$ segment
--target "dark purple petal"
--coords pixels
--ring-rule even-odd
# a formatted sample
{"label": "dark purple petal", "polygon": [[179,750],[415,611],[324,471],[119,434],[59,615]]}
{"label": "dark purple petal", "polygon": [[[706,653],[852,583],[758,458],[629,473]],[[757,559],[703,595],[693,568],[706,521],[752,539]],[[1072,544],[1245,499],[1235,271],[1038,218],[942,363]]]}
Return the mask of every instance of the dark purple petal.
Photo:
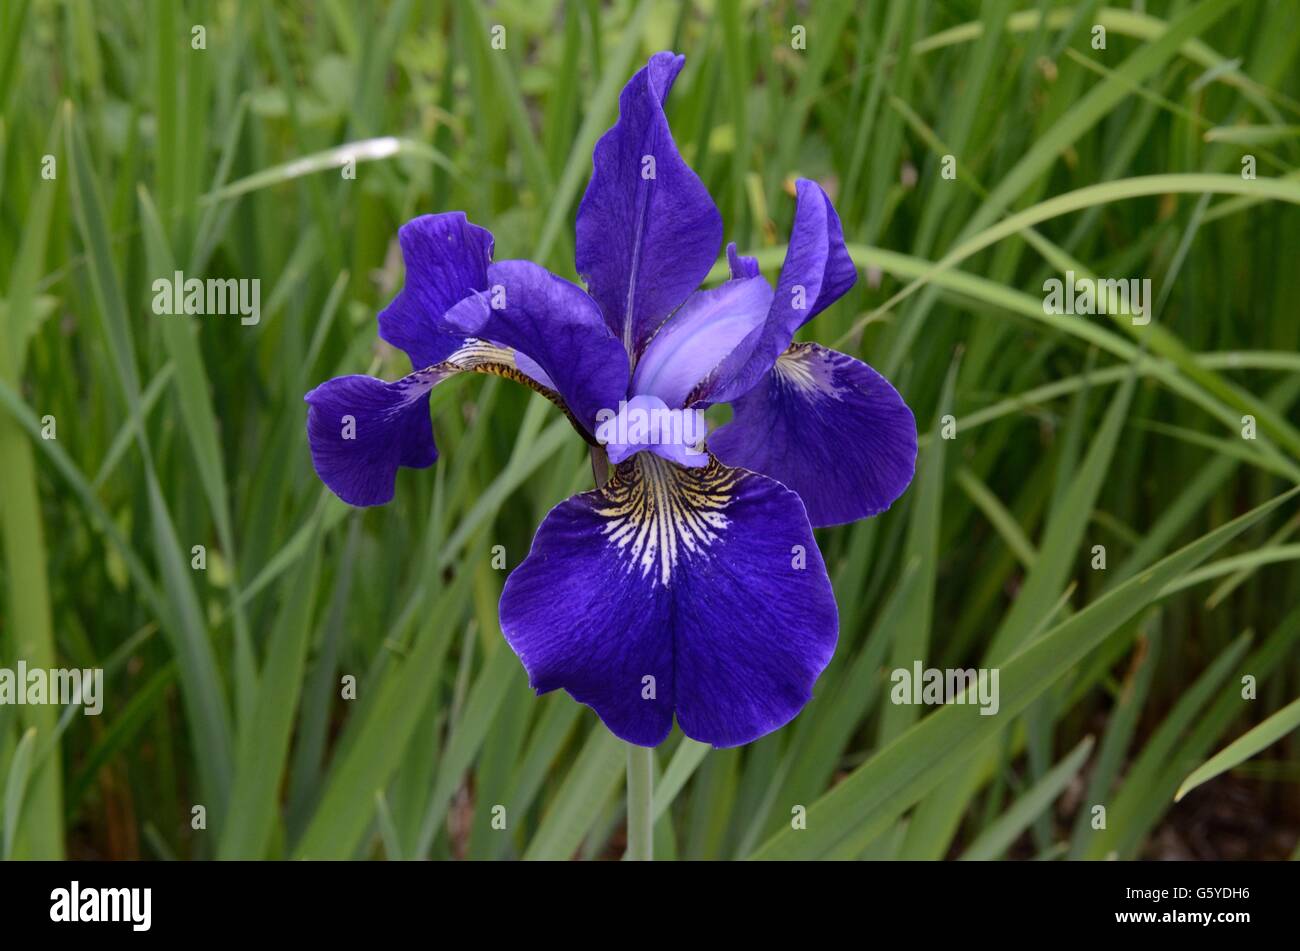
{"label": "dark purple petal", "polygon": [[344,501],[359,506],[384,504],[393,497],[396,471],[399,466],[426,468],[437,459],[429,414],[429,390],[444,380],[467,371],[506,377],[530,386],[555,402],[560,397],[521,373],[512,350],[469,338],[443,361],[391,383],[366,376],[355,375],[336,378],[322,384],[304,396],[309,406],[307,424],[312,461],[321,480]]}
{"label": "dark purple petal", "polygon": [[894,387],[871,367],[849,356],[814,344],[796,344],[778,359],[774,367],[759,384],[734,403],[734,418],[709,436],[709,448],[723,463],[763,473],[796,491],[804,501],[811,523],[818,527],[848,522],[880,513],[902,494],[913,477],[917,448],[915,417]]}
{"label": "dark purple petal", "polygon": [[831,201],[819,184],[812,180],[800,179],[796,184],[796,213],[774,303],[774,313],[791,334],[851,289],[856,280],[856,269],[845,245],[840,221]]}
{"label": "dark purple petal", "polygon": [[849,290],[857,279],[854,264],[844,244],[841,224],[829,198],[816,182],[801,178],[796,185],[797,198],[796,213],[788,247],[769,314],[764,325],[737,348],[708,383],[694,396],[708,402],[729,402],[755,385],[791,343],[797,330]]}
{"label": "dark purple petal", "polygon": [[761,273],[756,258],[738,254],[736,243],[732,242],[727,245],[727,253],[730,275],[733,280],[737,279],[757,277]]}
{"label": "dark purple petal", "polygon": [[459,347],[463,339],[442,327],[441,320],[446,311],[466,296],[487,287],[486,271],[493,252],[493,237],[487,230],[469,223],[462,211],[416,217],[399,228],[399,239],[406,271],[404,287],[379,316],[379,332],[382,339],[407,353],[417,370],[439,363]]}
{"label": "dark purple petal", "polygon": [[659,329],[645,348],[632,379],[632,394],[652,394],[671,407],[681,407],[695,388],[756,328],[763,324],[772,302],[772,290],[764,278],[759,276],[726,282],[717,288],[695,292]]}
{"label": "dark purple petal", "polygon": [[480,338],[516,351],[516,366],[536,380],[539,369],[543,384],[556,389],[573,414],[592,432],[600,409],[614,409],[626,394],[628,379],[628,357],[622,346],[605,325],[596,303],[579,287],[528,261],[503,261],[492,264],[487,271],[487,290],[467,298],[448,311],[443,322],[449,329],[464,336]]}
{"label": "dark purple petal", "polygon": [[440,377],[436,373],[421,370],[390,384],[361,374],[330,379],[307,394],[309,443],[314,466],[321,480],[345,502],[358,506],[382,505],[392,499],[397,467],[425,468],[437,459],[429,411],[429,391]]}
{"label": "dark purple petal", "polygon": [[593,153],[593,175],[577,212],[575,263],[612,332],[633,352],[638,352],[657,326],[699,286],[714,262],[721,244],[722,218],[703,184],[678,153],[662,106],[685,58],[661,51],[633,76],[621,92],[619,120],[597,143]]}
{"label": "dark purple petal", "polygon": [[832,657],[839,620],[830,584],[798,496],[779,484],[756,473],[726,468],[714,461],[702,469],[683,469],[644,452],[618,467],[606,488],[574,496],[551,511],[538,530],[530,554],[507,580],[500,604],[501,627],[539,693],[563,687],[577,700],[593,707],[611,731],[628,742],[655,746],[669,734],[674,711],[685,735],[720,747],[750,742],[788,723],[810,698],[814,682]]}

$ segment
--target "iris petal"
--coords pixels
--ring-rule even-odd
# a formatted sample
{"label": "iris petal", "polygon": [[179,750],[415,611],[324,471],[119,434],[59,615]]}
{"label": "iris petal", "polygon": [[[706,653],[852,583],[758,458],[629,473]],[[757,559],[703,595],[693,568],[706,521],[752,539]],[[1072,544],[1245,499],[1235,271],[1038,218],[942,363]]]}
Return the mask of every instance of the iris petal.
{"label": "iris petal", "polygon": [[609,461],[615,465],[642,451],[648,451],[684,466],[697,467],[707,465],[709,457],[702,447],[707,431],[703,410],[671,408],[654,395],[637,395],[621,404],[615,414],[602,420],[596,431],[597,441],[605,446]]}
{"label": "iris petal", "polygon": [[430,466],[437,458],[428,407],[428,392],[438,377],[429,371],[419,371],[392,383],[361,375],[345,376],[326,381],[307,394],[309,443],[314,466],[323,482],[344,501],[357,506],[382,505],[393,498],[396,469],[400,466],[419,468]]}
{"label": "iris petal", "polygon": [[[788,247],[769,314],[762,327],[751,334],[733,353],[695,397],[710,402],[728,402],[743,394],[758,382],[790,344],[797,330],[849,290],[856,280],[855,266],[844,244],[841,224],[828,196],[816,182],[802,178],[796,184],[797,198],[796,213]],[[731,267],[749,267],[744,262],[753,260],[735,256]]]}
{"label": "iris petal", "polygon": [[917,448],[915,416],[891,384],[867,364],[846,355],[814,344],[796,344],[783,354],[762,381],[734,403],[734,418],[709,436],[709,447],[723,462],[765,474],[799,493],[813,525],[819,527],[853,521],[880,513],[902,494],[913,477]]}
{"label": "iris petal", "polygon": [[684,406],[689,395],[752,331],[763,324],[772,301],[772,290],[763,277],[758,276],[727,282],[716,288],[696,292],[662,325],[646,347],[632,377],[632,394],[647,394],[659,397],[670,407]]}
{"label": "iris petal", "polygon": [[449,308],[468,295],[487,287],[486,271],[492,256],[494,241],[490,232],[469,222],[462,211],[416,217],[399,228],[399,240],[406,271],[404,287],[378,317],[380,338],[409,354],[413,368],[421,369],[442,362],[462,344],[462,337],[448,331],[442,324],[442,317]]}
{"label": "iris petal", "polygon": [[458,303],[445,315],[445,325],[457,332],[511,348],[528,359],[516,362],[520,369],[553,385],[576,418],[592,433],[599,410],[616,407],[627,391],[628,361],[626,352],[604,323],[597,305],[582,289],[529,261],[494,262],[488,269],[489,288]]}
{"label": "iris petal", "polygon": [[429,389],[448,378],[467,371],[502,376],[524,383],[562,407],[561,397],[518,370],[512,350],[469,338],[444,361],[390,383],[360,374],[328,380],[304,396],[309,406],[307,424],[309,444],[314,467],[322,481],[344,501],[357,506],[381,505],[393,499],[397,467],[425,468],[437,460],[429,412]]}
{"label": "iris petal", "polygon": [[735,242],[730,242],[727,247],[727,253],[730,275],[732,279],[755,277],[761,273],[756,258],[739,254]]}
{"label": "iris petal", "polygon": [[576,224],[575,263],[612,332],[633,352],[638,352],[658,325],[696,289],[710,270],[721,243],[722,219],[705,186],[679,155],[662,106],[685,58],[661,51],[633,76],[621,92],[619,120],[596,144],[593,154],[593,174],[578,210]]}
{"label": "iris petal", "polygon": [[814,682],[833,654],[839,622],[830,583],[798,496],[769,478],[712,462],[702,469],[685,469],[643,452],[620,466],[605,488],[577,495],[553,509],[539,528],[530,553],[508,579],[499,605],[502,629],[539,693],[563,687],[577,700],[594,708],[611,731],[627,741],[652,747],[668,736],[674,712],[684,734],[719,747],[747,743],[789,722],[810,698]]}
{"label": "iris petal", "polygon": [[856,269],[844,243],[842,226],[830,199],[817,182],[802,178],[796,185],[796,215],[791,231],[789,245],[778,283],[773,315],[783,329],[792,334],[848,291],[856,281]]}

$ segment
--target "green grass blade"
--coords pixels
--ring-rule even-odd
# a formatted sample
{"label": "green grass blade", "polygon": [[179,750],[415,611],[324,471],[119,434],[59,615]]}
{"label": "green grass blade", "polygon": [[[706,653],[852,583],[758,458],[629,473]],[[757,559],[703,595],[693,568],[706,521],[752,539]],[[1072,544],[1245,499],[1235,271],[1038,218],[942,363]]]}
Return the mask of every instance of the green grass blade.
{"label": "green grass blade", "polygon": [[24,732],[12,755],[4,787],[3,857],[6,861],[15,857],[15,844],[22,824],[24,803],[27,795],[37,735],[36,727],[29,727]]}
{"label": "green grass blade", "polygon": [[964,861],[992,860],[1003,854],[1015,840],[1062,792],[1078,773],[1093,747],[1093,738],[1088,736],[1028,790],[1001,816],[983,831],[978,838],[969,845],[959,858]]}
{"label": "green grass blade", "polygon": [[[959,750],[970,750],[1003,728],[997,717],[984,717],[974,705],[947,705],[918,723],[879,752],[808,809],[807,830],[785,830],[768,840],[756,854],[757,858],[813,858],[827,853],[851,837],[869,840],[939,782],[951,764],[947,758]],[[1001,716],[1009,718],[1020,712],[1123,623],[1156,597],[1163,585],[1190,570],[1252,524],[1300,492],[1299,488],[1277,497],[1191,543],[1060,624],[1015,655],[1001,668]]]}
{"label": "green grass blade", "polygon": [[317,545],[313,539],[308,556],[299,563],[281,611],[268,640],[267,656],[254,705],[240,730],[231,797],[230,818],[222,834],[217,856],[223,859],[262,858],[279,813],[280,782],[288,756],[293,723],[302,687],[318,570]]}
{"label": "green grass blade", "polygon": [[537,831],[533,836],[523,857],[527,860],[565,860],[570,859],[598,817],[601,805],[620,788],[625,778],[626,745],[615,737],[601,724],[597,724],[591,731],[581,753],[570,770]]}
{"label": "green grass blade", "polygon": [[1229,770],[1300,727],[1300,697],[1234,741],[1195,770],[1185,779],[1175,795],[1175,801],[1179,801],[1190,791]]}

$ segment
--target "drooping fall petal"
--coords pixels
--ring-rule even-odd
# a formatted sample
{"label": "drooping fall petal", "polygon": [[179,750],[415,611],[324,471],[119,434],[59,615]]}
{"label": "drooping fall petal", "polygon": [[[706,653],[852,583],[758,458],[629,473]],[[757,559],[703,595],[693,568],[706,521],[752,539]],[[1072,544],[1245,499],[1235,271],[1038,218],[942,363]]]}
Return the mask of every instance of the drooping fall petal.
{"label": "drooping fall petal", "polygon": [[829,580],[798,495],[764,476],[714,463],[689,470],[643,452],[619,467],[606,487],[575,496],[552,509],[538,530],[529,555],[508,578],[500,604],[501,628],[540,693],[561,687],[596,711],[613,733],[632,743],[655,746],[669,733],[674,715],[686,735],[719,747],[745,744],[789,722],[811,697],[813,685],[834,651],[838,616]]}
{"label": "drooping fall petal", "polygon": [[878,514],[903,493],[913,477],[917,448],[915,417],[893,386],[870,366],[842,353],[813,344],[797,344],[780,357],[762,381],[734,403],[734,419],[711,434],[708,445],[723,463],[759,471],[800,493],[814,527],[834,525]]}

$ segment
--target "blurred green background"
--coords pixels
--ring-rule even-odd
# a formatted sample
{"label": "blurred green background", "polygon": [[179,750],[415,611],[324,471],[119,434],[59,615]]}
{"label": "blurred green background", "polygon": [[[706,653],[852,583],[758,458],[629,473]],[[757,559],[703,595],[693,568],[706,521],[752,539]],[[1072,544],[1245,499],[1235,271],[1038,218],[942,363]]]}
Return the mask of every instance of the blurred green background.
{"label": "blurred green background", "polygon": [[[0,663],[105,668],[105,711],[0,705],[0,803],[5,857],[152,858],[264,857],[619,858],[623,848],[624,753],[591,712],[562,694],[535,698],[497,626],[498,545],[513,569],[549,507],[592,482],[585,448],[550,404],[500,380],[458,379],[432,394],[439,464],[399,474],[393,505],[350,511],[315,479],[306,449],[304,392],[337,373],[404,374],[406,357],[377,342],[375,316],[403,281],[396,229],[413,215],[459,208],[496,235],[498,258],[529,257],[572,279],[573,215],[623,82],[659,48],[687,54],[667,109],[679,147],[713,193],[733,239],[775,276],[792,216],[792,178],[816,177],[833,197],[863,279],[807,330],[888,374],[914,409],[923,435],[917,478],[905,498],[879,519],[818,532],[841,610],[840,646],[809,707],[789,726],[746,748],[714,752],[675,733],[657,752],[656,857],[1288,858],[1300,834],[1300,710],[1300,516],[1295,499],[1220,529],[1300,481],[1300,182],[1300,17],[1292,0],[789,2],[343,2],[7,0],[0,14],[0,599]],[[931,667],[1000,667],[1001,714],[891,704],[888,671],[919,659]],[[1065,273],[1152,279],[1155,318],[1045,316],[1042,282]],[[173,273],[261,280],[261,319],[155,316],[151,282]],[[1173,803],[1191,771],[1244,733],[1213,779]]]}

